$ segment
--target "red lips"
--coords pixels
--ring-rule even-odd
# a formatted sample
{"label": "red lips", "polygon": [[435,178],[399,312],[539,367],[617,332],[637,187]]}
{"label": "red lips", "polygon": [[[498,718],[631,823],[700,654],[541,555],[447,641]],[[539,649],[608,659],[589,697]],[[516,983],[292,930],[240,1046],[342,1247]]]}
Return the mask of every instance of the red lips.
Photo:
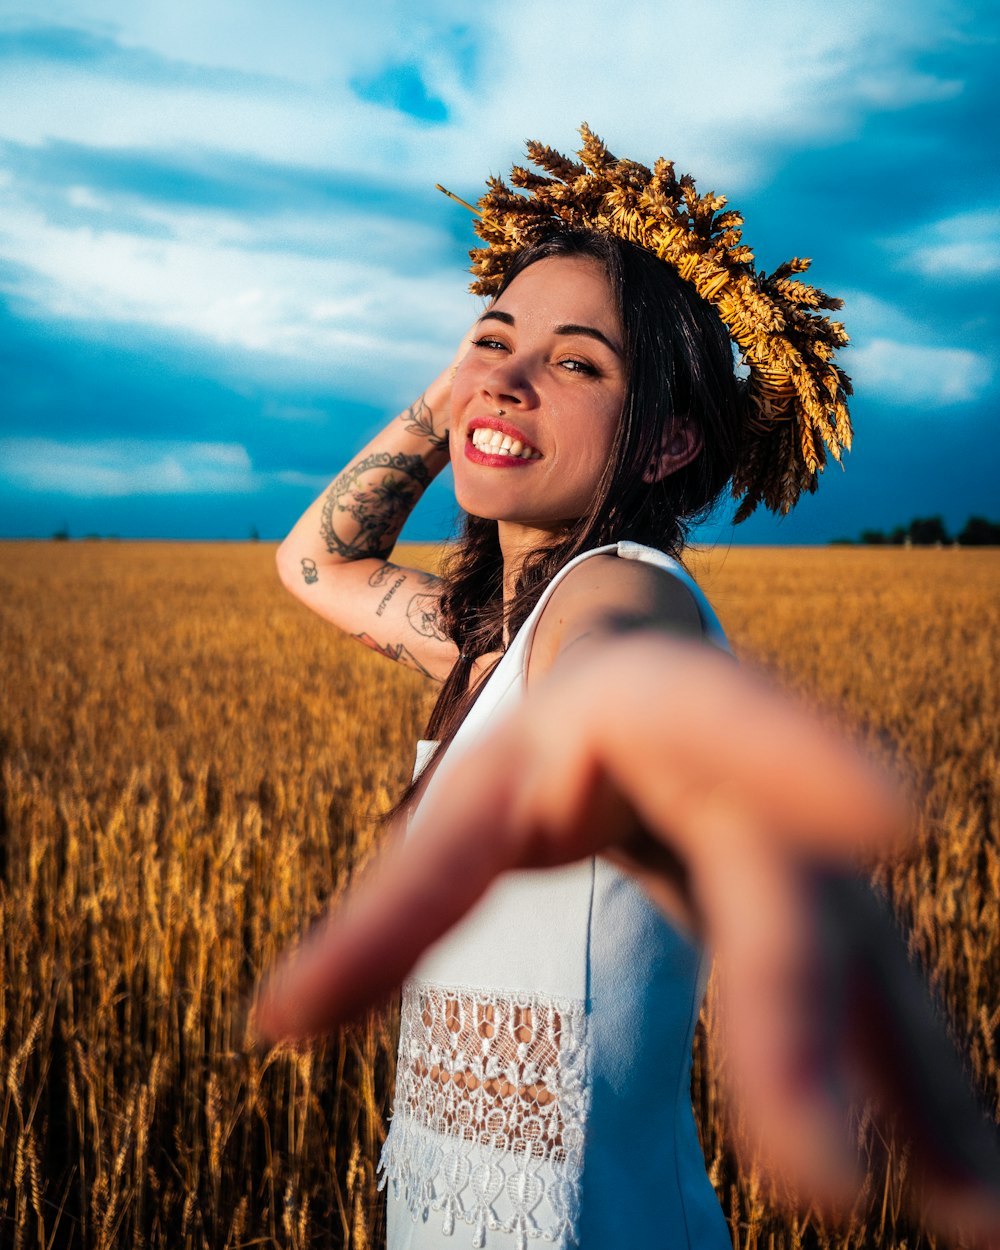
{"label": "red lips", "polygon": [[465,457],[472,462],[489,467],[504,468],[525,467],[542,458],[540,454],[527,458],[517,455],[492,453],[475,445],[472,440],[472,435],[475,430],[485,428],[507,435],[513,440],[517,440],[533,451],[538,451],[524,433],[511,423],[498,416],[492,417],[473,417],[467,428],[468,436],[465,443]]}
{"label": "red lips", "polygon": [[467,428],[469,434],[479,428],[487,428],[498,431],[509,436],[534,450],[538,450],[533,443],[524,433],[511,423],[498,416],[493,417],[476,417],[471,420]]}

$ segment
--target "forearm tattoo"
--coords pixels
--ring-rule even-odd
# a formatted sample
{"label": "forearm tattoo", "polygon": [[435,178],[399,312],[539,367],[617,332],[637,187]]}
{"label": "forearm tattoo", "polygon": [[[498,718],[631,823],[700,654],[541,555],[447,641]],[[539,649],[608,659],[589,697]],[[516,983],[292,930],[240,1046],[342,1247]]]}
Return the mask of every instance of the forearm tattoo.
{"label": "forearm tattoo", "polygon": [[436,449],[445,449],[448,445],[448,432],[438,433],[433,422],[433,413],[422,395],[417,401],[408,408],[403,416],[405,430],[426,439]]}
{"label": "forearm tattoo", "polygon": [[433,680],[439,680],[430,673],[403,644],[379,644],[369,633],[363,632],[351,636],[377,653],[388,658],[402,663]]}
{"label": "forearm tattoo", "polygon": [[301,558],[302,575],[305,582],[310,585],[316,583],[319,578],[318,569],[316,563],[312,559],[306,558]]}
{"label": "forearm tattoo", "polygon": [[384,610],[393,596],[406,580],[406,575],[401,573],[393,583],[389,587],[376,609],[376,615],[381,616]]}
{"label": "forearm tattoo", "polygon": [[377,452],[370,455],[349,468],[332,483],[324,500],[319,530],[329,552],[349,561],[375,556],[384,558],[390,553],[407,517],[430,482],[432,476],[420,456],[402,453]]}
{"label": "forearm tattoo", "polygon": [[440,603],[439,596],[435,594],[417,594],[411,599],[406,611],[407,619],[414,630],[424,637],[447,641],[447,636],[443,630],[439,609]]}
{"label": "forearm tattoo", "polygon": [[[403,570],[397,565],[385,561],[368,577],[368,584],[374,588],[380,587],[397,574],[403,574]],[[408,569],[404,575],[414,577],[419,584],[426,586],[436,585],[440,580],[436,575],[421,569]]]}

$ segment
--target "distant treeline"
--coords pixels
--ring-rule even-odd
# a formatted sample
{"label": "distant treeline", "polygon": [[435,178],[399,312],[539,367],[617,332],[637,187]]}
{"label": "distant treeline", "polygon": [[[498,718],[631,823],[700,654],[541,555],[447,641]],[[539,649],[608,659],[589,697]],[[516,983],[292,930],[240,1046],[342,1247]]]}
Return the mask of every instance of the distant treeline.
{"label": "distant treeline", "polygon": [[1000,545],[1000,522],[991,521],[979,516],[971,516],[961,531],[954,536],[949,533],[941,515],[922,518],[915,518],[906,526],[898,526],[889,532],[873,529],[862,530],[859,539],[841,538],[832,540],[836,545],[847,545],[858,543],[872,545],[929,546],[956,544],[966,546]]}
{"label": "distant treeline", "polygon": [[[81,536],[81,541],[119,541],[119,536],[115,534],[102,535],[98,533],[88,533]],[[64,525],[59,529],[53,532],[51,536],[52,541],[70,541],[72,537],[69,530],[68,526]],[[249,532],[248,541],[253,542],[260,542],[260,533],[255,525]],[[206,541],[232,541],[227,539],[210,539]]]}
{"label": "distant treeline", "polygon": [[[1000,545],[1000,523],[977,516],[971,516],[957,535],[950,535],[940,515],[924,518],[915,518],[906,526],[898,526],[890,531],[867,529],[862,531],[859,538],[839,537],[832,540],[832,545],[853,545],[857,544],[913,546],[959,545],[970,546]],[[68,541],[71,536],[65,525],[51,535],[54,541]],[[82,536],[84,541],[97,541],[105,537],[112,542],[119,536],[112,534],[106,536],[90,533]],[[260,541],[259,531],[254,526],[248,536],[251,543]]]}

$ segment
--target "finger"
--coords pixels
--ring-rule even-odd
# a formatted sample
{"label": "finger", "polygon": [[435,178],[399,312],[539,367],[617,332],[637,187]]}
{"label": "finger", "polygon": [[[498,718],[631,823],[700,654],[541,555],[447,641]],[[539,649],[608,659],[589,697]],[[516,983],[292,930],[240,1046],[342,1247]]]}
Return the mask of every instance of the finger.
{"label": "finger", "polygon": [[[344,909],[338,912],[266,989],[258,1018],[261,1031],[300,1035],[331,1024],[383,994],[406,974],[423,948],[439,936],[472,905],[496,874],[509,867],[562,863],[600,850],[625,829],[623,792],[641,809],[656,832],[684,856],[701,857],[708,872],[719,849],[697,832],[690,833],[683,815],[691,797],[719,779],[717,721],[712,734],[688,716],[706,690],[717,699],[740,694],[747,703],[745,685],[726,661],[707,662],[703,650],[657,640],[655,649],[660,687],[666,679],[675,698],[667,718],[650,711],[653,733],[612,734],[604,746],[609,756],[616,754],[623,779],[610,786],[593,745],[611,717],[605,717],[601,685],[561,677],[483,742],[443,774],[405,849]],[[793,765],[807,733],[789,731],[779,706],[770,735]],[[737,759],[723,761],[752,800],[763,803],[757,771]],[[759,712],[762,696],[754,687],[748,702]],[[679,734],[676,727],[690,719],[694,730]],[[636,748],[633,757],[619,749],[626,741]],[[694,675],[697,689],[684,690]],[[810,799],[816,786],[806,784]]]}
{"label": "finger", "polygon": [[[595,661],[594,696],[601,703],[601,715],[590,714],[597,740],[594,748],[620,790],[630,798],[645,823],[687,856],[713,853],[710,843],[689,840],[679,847],[671,824],[685,799],[723,786],[758,817],[763,837],[781,841],[788,850],[845,860],[858,853],[892,853],[904,843],[909,826],[906,804],[899,784],[839,733],[822,724],[815,714],[706,647],[648,634],[619,645],[608,658]],[[574,692],[567,682],[567,716],[586,716],[582,691]]]}
{"label": "finger", "polygon": [[992,1191],[980,1185],[953,1182],[947,1184],[927,1185],[914,1213],[927,1228],[936,1230],[969,1250],[1000,1250],[1000,1202]]}
{"label": "finger", "polygon": [[264,1039],[300,1038],[326,1031],[382,999],[405,978],[421,953],[454,924],[474,904],[497,874],[521,860],[524,839],[518,839],[505,816],[510,807],[510,785],[503,770],[486,769],[481,758],[442,788],[431,817],[415,823],[408,834],[396,829],[397,844],[314,933],[280,964],[261,989],[255,1013],[255,1029]]}
{"label": "finger", "polygon": [[811,925],[803,876],[786,856],[776,853],[755,827],[755,820],[730,800],[717,797],[691,812],[689,834],[711,839],[719,850],[709,880],[695,882],[716,959],[725,1081],[732,1102],[734,1123],[742,1125],[736,1141],[745,1162],[756,1162],[781,1188],[805,1196],[822,1211],[843,1211],[859,1192],[862,1174],[850,1131],[847,1099],[834,1080],[812,974]]}
{"label": "finger", "polygon": [[422,953],[475,904],[493,880],[506,869],[557,866],[594,852],[635,818],[583,749],[571,749],[564,735],[550,734],[548,719],[521,711],[496,726],[486,740],[446,761],[406,832],[397,830],[397,845],[316,932],[279,966],[261,990],[255,1013],[255,1028],[264,1039],[303,1037],[325,1031],[381,999],[403,980]]}
{"label": "finger", "polygon": [[[775,871],[765,858],[755,877],[753,853],[741,862],[742,891],[759,898],[771,932],[746,930],[738,946],[725,945],[725,1004],[736,1026],[730,1031],[729,1052],[741,1104],[770,1170],[793,1191],[831,1211],[848,1207],[861,1177],[852,1126],[863,1105],[875,1116],[881,1140],[903,1144],[910,1153],[910,1190],[924,1207],[915,1213],[926,1226],[949,1236],[962,1227],[970,1244],[988,1246],[1000,1231],[1000,1154],[995,1131],[976,1102],[958,1054],[886,908],[863,880],[838,868],[786,874],[780,860]],[[738,897],[726,900],[726,918],[737,920]],[[774,926],[773,917],[783,913],[785,920]]]}
{"label": "finger", "polygon": [[945,1024],[945,1017],[912,959],[887,903],[862,881],[851,874],[825,872],[814,877],[813,909],[826,938],[821,944],[825,978],[840,981],[841,1017],[831,1019],[836,1042],[845,1060],[865,1072],[866,1090],[886,1123],[881,1136],[906,1142],[916,1195],[924,1195],[926,1224],[950,1235],[958,1225],[969,1225],[971,1240],[1000,1232],[1000,1141],[995,1124],[975,1096],[963,1059]]}

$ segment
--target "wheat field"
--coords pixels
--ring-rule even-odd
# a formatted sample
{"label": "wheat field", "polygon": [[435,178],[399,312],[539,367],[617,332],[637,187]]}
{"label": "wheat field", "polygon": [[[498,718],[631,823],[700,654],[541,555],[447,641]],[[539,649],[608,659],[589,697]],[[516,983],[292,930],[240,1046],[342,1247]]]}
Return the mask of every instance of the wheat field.
{"label": "wheat field", "polygon": [[[3,710],[0,749],[0,1247],[133,1248],[378,1247],[384,1230],[373,1170],[383,1136],[394,1058],[394,1014],[373,1015],[313,1051],[256,1051],[247,1033],[248,994],[273,955],[310,922],[378,845],[378,820],[407,776],[430,694],[422,679],[344,639],[283,594],[266,545],[90,543],[0,543]],[[921,779],[917,855],[877,871],[945,1008],[989,1108],[1000,1108],[1000,830],[1000,550],[735,550],[695,554],[691,562],[740,654],[842,713],[879,753],[906,757]],[[934,1246],[901,1204],[902,1158],[873,1180],[868,1211],[834,1228],[775,1208],[756,1174],[737,1174],[726,1146],[709,1034],[701,1029],[692,1085],[706,1159],[739,1250]],[[435,552],[414,548],[404,557],[429,567]]]}

